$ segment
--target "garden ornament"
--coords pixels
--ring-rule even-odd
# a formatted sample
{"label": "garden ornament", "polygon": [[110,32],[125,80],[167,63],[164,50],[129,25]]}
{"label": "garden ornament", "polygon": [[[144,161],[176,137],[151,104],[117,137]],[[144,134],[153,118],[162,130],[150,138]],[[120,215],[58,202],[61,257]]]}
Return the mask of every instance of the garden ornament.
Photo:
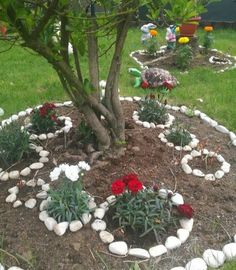
{"label": "garden ornament", "polygon": [[167,83],[171,85],[173,87],[177,86],[178,82],[176,78],[169,73],[169,71],[163,69],[157,68],[149,68],[142,71],[139,70],[135,68],[129,68],[129,73],[135,77],[135,82],[134,87],[136,88],[141,86],[143,88],[156,88],[161,87]]}
{"label": "garden ornament", "polygon": [[175,25],[171,25],[167,28],[166,37],[167,45],[167,49],[174,49],[176,44],[176,27]]}
{"label": "garden ornament", "polygon": [[152,37],[150,33],[150,30],[155,29],[157,26],[152,23],[149,23],[144,25],[140,28],[142,32],[143,33],[141,37],[141,42],[144,43],[144,42]]}

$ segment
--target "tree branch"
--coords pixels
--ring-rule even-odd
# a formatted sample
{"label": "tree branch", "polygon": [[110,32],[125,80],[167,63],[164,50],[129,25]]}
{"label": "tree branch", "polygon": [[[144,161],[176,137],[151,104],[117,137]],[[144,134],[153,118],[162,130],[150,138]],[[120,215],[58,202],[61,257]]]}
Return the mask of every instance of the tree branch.
{"label": "tree branch", "polygon": [[65,16],[61,16],[61,39],[60,41],[62,49],[61,50],[61,54],[64,61],[69,65],[69,57],[68,53],[69,37],[69,33],[66,29],[66,27],[68,23],[68,18]]}

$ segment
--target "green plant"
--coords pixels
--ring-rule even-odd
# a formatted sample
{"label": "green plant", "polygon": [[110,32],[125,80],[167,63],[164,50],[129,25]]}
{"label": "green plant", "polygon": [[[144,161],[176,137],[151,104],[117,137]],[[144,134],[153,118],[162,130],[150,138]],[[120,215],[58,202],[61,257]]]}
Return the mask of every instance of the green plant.
{"label": "green plant", "polygon": [[157,38],[157,31],[155,30],[150,30],[150,38],[146,39],[143,43],[144,46],[148,54],[153,55],[156,53],[159,48],[159,44]]}
{"label": "green plant", "polygon": [[212,46],[214,42],[214,37],[212,33],[213,29],[213,27],[211,26],[206,26],[205,28],[204,26],[204,31],[205,31],[203,44],[204,48],[204,52],[207,53]]}
{"label": "green plant", "polygon": [[179,69],[183,70],[187,69],[190,65],[191,61],[193,58],[193,54],[191,46],[188,45],[189,39],[186,37],[182,37],[177,41],[179,42],[179,46],[177,46],[176,51],[176,57],[175,59],[176,65]]}
{"label": "green plant", "polygon": [[21,128],[20,124],[16,122],[11,122],[11,123],[4,126],[0,131],[0,165],[3,169],[7,169],[10,166],[19,161],[20,161],[24,154],[28,154],[30,150],[29,145],[29,135],[26,130]]}
{"label": "green plant", "polygon": [[170,129],[170,133],[167,135],[166,136],[167,140],[177,146],[182,146],[182,147],[189,144],[190,143],[192,139],[190,133],[177,121],[174,126]]}
{"label": "green plant", "polygon": [[44,103],[41,108],[35,109],[33,111],[31,117],[32,128],[34,132],[38,133],[42,133],[54,131],[54,130],[57,125],[61,125],[61,123],[58,119],[55,110],[56,106],[52,103]]}
{"label": "green plant", "polygon": [[138,110],[139,119],[142,121],[146,121],[150,123],[160,124],[164,124],[168,119],[168,116],[166,108],[162,104],[158,103],[155,99],[147,99],[143,101],[138,105],[140,106]]}
{"label": "green plant", "polygon": [[78,139],[82,144],[97,143],[96,137],[92,129],[87,125],[85,121],[81,121],[81,122],[78,127]]}

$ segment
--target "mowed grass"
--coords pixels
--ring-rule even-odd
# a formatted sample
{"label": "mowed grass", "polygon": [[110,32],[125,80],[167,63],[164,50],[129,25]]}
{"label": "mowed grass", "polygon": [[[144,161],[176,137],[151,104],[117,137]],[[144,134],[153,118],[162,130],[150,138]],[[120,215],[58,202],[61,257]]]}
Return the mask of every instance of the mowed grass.
{"label": "mowed grass", "polygon": [[[56,73],[44,59],[31,51],[16,46],[4,53],[0,53],[0,105],[5,111],[7,116],[27,107],[32,106],[48,101],[58,101],[68,99],[62,88]],[[200,67],[189,71],[189,74],[182,74],[177,70],[170,71],[179,79],[180,84],[169,97],[169,102],[175,104],[185,104],[191,107],[199,109],[226,126],[230,129],[236,131],[236,111],[234,107],[236,100],[236,69],[224,73],[216,74],[210,69]],[[129,57],[130,52],[142,48],[140,41],[141,33],[138,28],[131,28],[129,32],[123,54],[123,62],[120,77],[120,86],[121,94],[128,96],[132,95],[145,96],[146,92],[142,89],[133,89],[134,78],[128,72],[128,67],[134,67],[139,68],[138,64]],[[232,55],[236,55],[236,43],[232,41],[236,40],[236,30],[232,29],[222,29],[214,31],[215,41],[214,47]],[[100,74],[100,79],[106,79],[112,54],[112,50],[101,57]],[[165,30],[158,30],[159,33],[158,38],[160,45],[165,45]],[[84,56],[81,62],[85,78],[89,69],[87,67],[86,56]],[[102,48],[109,47],[110,39],[103,39],[101,42]],[[10,44],[0,41],[0,50],[6,49]],[[199,31],[200,42],[202,40],[203,32]],[[203,104],[196,100],[202,98]]]}

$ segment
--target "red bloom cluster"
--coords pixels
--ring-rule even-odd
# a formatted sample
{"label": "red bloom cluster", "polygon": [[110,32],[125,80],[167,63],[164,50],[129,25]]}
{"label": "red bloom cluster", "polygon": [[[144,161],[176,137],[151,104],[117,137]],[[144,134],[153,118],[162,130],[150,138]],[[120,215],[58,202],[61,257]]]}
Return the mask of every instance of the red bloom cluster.
{"label": "red bloom cluster", "polygon": [[[57,107],[52,103],[44,103],[43,105],[39,110],[39,114],[41,117],[45,117],[46,116],[55,108]],[[55,117],[54,118],[56,117],[55,114],[51,115]]]}
{"label": "red bloom cluster", "polygon": [[187,204],[183,204],[178,206],[177,205],[177,209],[180,214],[190,219],[192,218],[194,210],[193,209],[191,206],[192,205]]}
{"label": "red bloom cluster", "polygon": [[141,84],[141,86],[143,89],[147,89],[149,86],[148,82],[147,81],[143,81]]}
{"label": "red bloom cluster", "polygon": [[113,194],[116,195],[122,194],[125,190],[126,186],[131,193],[137,193],[138,191],[143,189],[143,187],[142,182],[139,181],[136,174],[135,174],[129,173],[131,174],[125,175],[122,179],[118,179],[112,183],[111,189]]}
{"label": "red bloom cluster", "polygon": [[172,84],[171,84],[166,81],[164,81],[162,85],[164,86],[162,87],[164,87],[170,91],[174,88]]}
{"label": "red bloom cluster", "polygon": [[3,36],[6,36],[7,29],[5,25],[1,25],[0,27],[0,31]]}

